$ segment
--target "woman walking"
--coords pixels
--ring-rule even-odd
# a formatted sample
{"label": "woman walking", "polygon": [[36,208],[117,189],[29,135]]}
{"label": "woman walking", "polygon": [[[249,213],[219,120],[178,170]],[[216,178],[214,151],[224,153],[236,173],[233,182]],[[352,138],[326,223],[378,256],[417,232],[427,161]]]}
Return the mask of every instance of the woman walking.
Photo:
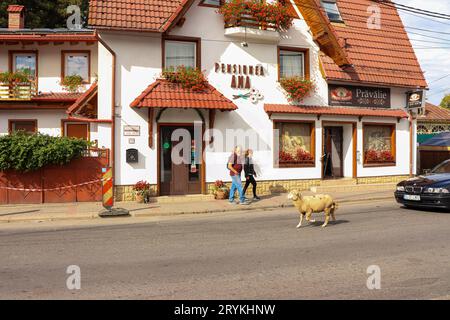
{"label": "woman walking", "polygon": [[246,181],[243,191],[244,197],[248,188],[250,184],[252,184],[253,190],[253,199],[256,200],[260,200],[256,193],[257,185],[257,183],[255,179],[256,175],[256,173],[254,169],[253,158],[253,150],[249,149],[245,152],[245,157],[244,170]]}
{"label": "woman walking", "polygon": [[232,155],[229,157],[227,165],[232,182],[229,197],[229,201],[231,204],[235,204],[234,198],[234,194],[236,190],[238,191],[241,205],[249,205],[245,198],[245,195],[243,191],[241,178],[242,166],[243,161],[241,148],[239,146],[234,148]]}

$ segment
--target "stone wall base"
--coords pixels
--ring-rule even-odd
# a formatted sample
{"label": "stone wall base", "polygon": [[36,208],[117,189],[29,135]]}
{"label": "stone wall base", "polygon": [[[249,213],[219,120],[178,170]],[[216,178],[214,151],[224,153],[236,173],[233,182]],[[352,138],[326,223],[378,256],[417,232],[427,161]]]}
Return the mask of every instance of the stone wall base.
{"label": "stone wall base", "polygon": [[[292,190],[297,190],[301,191],[308,190],[312,187],[321,185],[321,179],[308,179],[306,180],[288,180],[266,181],[257,181],[257,194],[265,196],[273,194],[286,193]],[[393,183],[397,183],[410,177],[407,175],[402,175],[400,176],[390,176],[368,177],[361,177],[356,179],[357,184],[370,184]],[[120,185],[115,187],[115,201],[135,201],[135,196],[132,185]],[[151,196],[156,196],[157,189],[157,185],[151,185]],[[214,183],[207,183],[207,193],[211,195]],[[246,193],[247,197],[252,198],[252,186],[250,185]],[[232,183],[226,183],[229,188]]]}
{"label": "stone wall base", "polygon": [[[133,189],[133,185],[117,185],[114,187],[115,201],[135,201],[136,199],[135,193],[134,193]],[[150,186],[151,196],[154,197],[157,195],[157,185],[155,184]]]}
{"label": "stone wall base", "polygon": [[401,175],[397,176],[389,176],[369,177],[361,177],[357,178],[357,184],[369,184],[390,183],[398,183],[402,181],[410,178],[409,175]]}

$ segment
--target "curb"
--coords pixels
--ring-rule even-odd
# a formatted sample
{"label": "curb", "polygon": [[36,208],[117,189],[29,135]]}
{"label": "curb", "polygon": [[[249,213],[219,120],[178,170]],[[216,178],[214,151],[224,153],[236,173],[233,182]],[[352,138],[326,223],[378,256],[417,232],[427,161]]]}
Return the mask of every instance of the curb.
{"label": "curb", "polygon": [[[293,204],[283,203],[284,204],[277,205],[254,207],[237,207],[233,206],[228,209],[210,210],[186,211],[182,211],[167,213],[163,213],[157,214],[153,213],[131,214],[131,216],[136,218],[143,217],[171,216],[189,214],[202,214],[221,213],[225,212],[248,211],[256,211],[261,210],[261,211],[274,209],[281,208],[293,208],[294,206]],[[376,201],[390,199],[393,197],[391,196],[384,196],[382,197],[376,197],[360,199],[353,200],[347,199],[342,200],[338,200],[338,204],[347,203],[357,203],[369,201]]]}
{"label": "curb", "polygon": [[[132,218],[150,217],[183,215],[190,214],[206,214],[230,212],[243,211],[271,210],[281,208],[292,208],[295,206],[290,203],[283,203],[278,205],[271,205],[255,207],[247,206],[235,206],[228,208],[209,210],[186,211],[182,211],[162,213],[140,213],[136,214],[130,213]],[[101,219],[98,215],[98,211],[81,216],[76,216],[72,217],[68,216],[59,217],[45,216],[21,218],[4,219],[0,219],[0,224],[6,223],[25,222],[36,222],[53,221],[76,220]],[[391,199],[391,195],[385,196],[357,199],[354,200],[350,199],[337,200],[339,204],[348,203],[357,203],[369,201],[375,201]]]}

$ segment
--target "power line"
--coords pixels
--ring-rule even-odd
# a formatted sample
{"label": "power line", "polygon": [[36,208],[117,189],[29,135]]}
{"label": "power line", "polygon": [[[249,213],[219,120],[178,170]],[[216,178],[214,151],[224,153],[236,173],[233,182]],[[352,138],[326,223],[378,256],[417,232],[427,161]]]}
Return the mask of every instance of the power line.
{"label": "power line", "polygon": [[417,30],[427,32],[441,34],[450,35],[450,32],[437,31],[433,30],[426,29],[414,27],[411,27],[406,25],[404,26],[406,29],[410,29]]}
{"label": "power line", "polygon": [[439,50],[444,49],[450,49],[450,47],[414,47],[415,50],[426,50],[441,49]]}
{"label": "power line", "polygon": [[[387,32],[392,31],[396,32],[401,31],[405,31],[406,25],[405,27],[400,19],[401,25],[383,22],[383,26],[387,26],[392,28],[384,28],[379,31],[383,32]],[[362,22],[366,24],[368,17],[364,15],[353,14],[355,13],[350,14],[346,13],[344,21]],[[438,40],[446,41],[450,41],[450,39],[440,38],[442,37],[436,37],[426,34],[410,31],[408,33]],[[434,30],[430,30],[412,27],[409,28],[420,29],[427,32],[435,32]],[[356,33],[356,30],[345,30],[344,28],[344,32],[349,32]],[[316,9],[316,8],[309,6],[302,6],[311,9]],[[370,34],[358,32],[361,34],[364,34],[373,36],[375,34]],[[313,20],[314,22],[321,23],[321,20]],[[398,9],[394,6],[387,6],[391,8]],[[396,21],[389,19],[383,19],[390,21]],[[347,16],[351,16],[353,18],[348,18]],[[394,39],[395,37],[390,36]],[[425,18],[420,16],[419,16],[421,18]],[[441,21],[436,21],[439,22]]]}
{"label": "power line", "polygon": [[377,2],[383,5],[390,7],[397,7],[398,10],[419,14],[424,16],[442,19],[446,20],[450,20],[450,15],[442,14],[435,12],[424,10],[419,8],[411,7],[400,4],[393,2],[386,2],[386,0],[374,0]]}
{"label": "power line", "polygon": [[450,76],[450,74],[448,74],[444,76],[430,82],[428,83],[431,84],[437,82],[446,78]]}
{"label": "power line", "polygon": [[439,94],[444,93],[442,92],[450,91],[450,87],[449,89],[448,87],[444,89],[439,91],[432,94],[426,95],[429,97]]}
{"label": "power line", "polygon": [[414,10],[428,14],[444,16],[445,17],[450,18],[450,14],[445,14],[436,12],[423,9],[410,6],[397,3],[398,2],[391,1],[391,3],[395,4],[395,5],[409,9]]}
{"label": "power line", "polygon": [[437,44],[450,45],[450,42],[445,42],[431,41],[419,39],[411,39],[410,37],[410,41],[420,42],[429,43]]}

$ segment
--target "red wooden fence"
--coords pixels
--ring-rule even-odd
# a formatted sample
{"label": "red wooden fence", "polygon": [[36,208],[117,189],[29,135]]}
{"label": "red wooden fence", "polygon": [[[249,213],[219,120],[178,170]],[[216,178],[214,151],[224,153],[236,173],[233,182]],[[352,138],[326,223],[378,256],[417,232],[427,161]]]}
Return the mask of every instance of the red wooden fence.
{"label": "red wooden fence", "polygon": [[102,175],[101,168],[109,166],[109,150],[105,149],[95,149],[87,151],[83,157],[72,161],[68,164],[63,166],[49,166],[33,172],[23,172],[12,171],[0,172],[0,204],[24,204],[47,203],[78,202],[97,201],[101,201],[102,197],[101,181]]}

